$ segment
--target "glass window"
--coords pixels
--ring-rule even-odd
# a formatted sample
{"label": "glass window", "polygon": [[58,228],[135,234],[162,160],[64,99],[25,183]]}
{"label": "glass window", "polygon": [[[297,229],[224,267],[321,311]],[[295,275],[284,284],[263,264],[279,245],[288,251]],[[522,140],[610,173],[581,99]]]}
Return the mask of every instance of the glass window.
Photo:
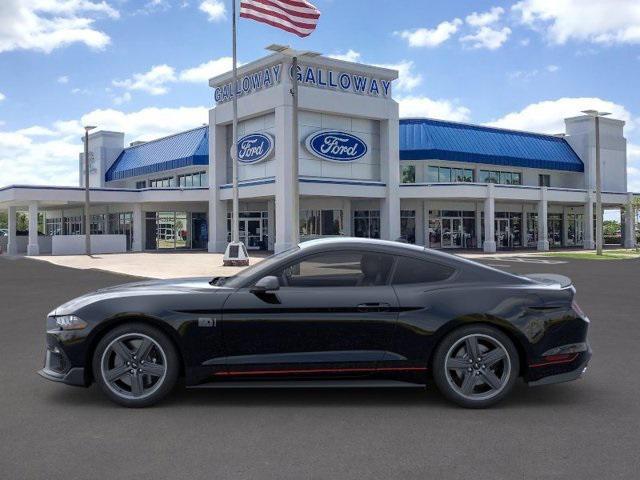
{"label": "glass window", "polygon": [[452,181],[451,174],[451,169],[447,167],[440,167],[439,170],[439,182],[450,182]]}
{"label": "glass window", "polygon": [[380,214],[379,210],[366,210],[364,211],[354,211],[354,236],[364,238],[380,238]]}
{"label": "glass window", "polygon": [[136,184],[136,189],[142,189],[146,188],[146,181],[137,181]]}
{"label": "glass window", "polygon": [[435,183],[439,182],[439,167],[429,166],[427,169],[427,182],[431,183]]}
{"label": "glass window", "polygon": [[513,172],[512,175],[512,184],[515,185],[522,185],[521,173]]}
{"label": "glass window", "polygon": [[326,252],[313,255],[304,259],[300,262],[289,266],[275,275],[279,277],[282,286],[297,287],[319,287],[374,286],[386,284],[393,264],[393,258],[387,255],[370,252],[359,252],[344,251],[340,252]]}
{"label": "glass window", "polygon": [[499,175],[499,179],[500,179],[499,183],[508,185],[512,183],[512,176],[511,172],[500,172]]}
{"label": "glass window", "polygon": [[540,174],[539,177],[539,186],[543,186],[550,187],[550,175],[546,174]]}
{"label": "glass window", "polygon": [[392,283],[396,285],[420,283],[431,283],[445,280],[453,274],[454,269],[446,266],[424,260],[406,257],[396,257],[398,258]]}
{"label": "glass window", "polygon": [[415,210],[401,210],[401,237],[409,243],[414,244],[415,242]]}
{"label": "glass window", "polygon": [[401,170],[401,183],[415,183],[416,179],[415,177],[416,169],[414,165],[409,165],[407,166],[403,166]]}

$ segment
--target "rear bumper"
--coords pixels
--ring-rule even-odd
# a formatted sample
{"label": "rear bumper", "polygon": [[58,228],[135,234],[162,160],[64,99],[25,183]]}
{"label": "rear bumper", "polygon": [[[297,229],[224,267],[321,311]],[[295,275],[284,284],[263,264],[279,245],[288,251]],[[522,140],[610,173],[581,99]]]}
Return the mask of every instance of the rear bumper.
{"label": "rear bumper", "polygon": [[588,350],[579,354],[570,362],[562,364],[558,364],[548,365],[542,368],[530,369],[527,384],[530,386],[536,386],[547,385],[566,382],[576,380],[582,377],[586,371],[590,360],[592,356],[592,351],[589,346]]}

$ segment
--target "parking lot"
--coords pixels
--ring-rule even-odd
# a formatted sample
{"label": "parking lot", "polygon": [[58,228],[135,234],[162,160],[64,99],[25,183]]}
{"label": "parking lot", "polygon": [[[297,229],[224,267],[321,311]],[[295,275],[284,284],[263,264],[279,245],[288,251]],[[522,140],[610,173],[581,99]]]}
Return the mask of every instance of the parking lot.
{"label": "parking lot", "polygon": [[0,411],[0,478],[7,479],[256,479],[425,479],[489,478],[494,479],[637,479],[640,468],[640,383],[637,371],[640,341],[640,260],[609,261],[488,259],[483,261],[514,273],[551,272],[571,276],[578,290],[577,300],[593,321],[589,336],[595,354],[585,379],[568,384],[531,388],[519,384],[510,397],[496,408],[480,411],[464,410],[445,402],[435,390],[178,390],[159,406],[143,410],[128,410],[111,404],[95,387],[86,389],[54,384],[35,375],[42,364],[44,351],[44,318],[51,309],[68,299],[96,288],[129,281],[134,278],[95,270],[76,270],[34,260],[0,257]]}

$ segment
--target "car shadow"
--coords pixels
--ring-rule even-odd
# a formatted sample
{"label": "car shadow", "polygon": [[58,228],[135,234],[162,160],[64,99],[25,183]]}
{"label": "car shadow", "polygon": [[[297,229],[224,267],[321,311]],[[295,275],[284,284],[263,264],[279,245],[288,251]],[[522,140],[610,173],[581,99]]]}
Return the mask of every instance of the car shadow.
{"label": "car shadow", "polygon": [[[386,407],[428,407],[460,409],[456,405],[446,400],[434,387],[428,388],[335,388],[258,389],[250,388],[226,389],[186,388],[180,385],[170,395],[154,408],[171,409],[184,407],[195,408],[255,407],[286,408],[349,407],[371,408]],[[561,407],[574,408],[579,405],[584,405],[593,402],[593,391],[587,384],[577,385],[554,385],[531,388],[519,381],[509,396],[496,407],[502,409],[519,409]],[[82,407],[118,407],[105,397],[94,384],[89,388],[54,388],[46,397],[46,402],[52,405]]]}

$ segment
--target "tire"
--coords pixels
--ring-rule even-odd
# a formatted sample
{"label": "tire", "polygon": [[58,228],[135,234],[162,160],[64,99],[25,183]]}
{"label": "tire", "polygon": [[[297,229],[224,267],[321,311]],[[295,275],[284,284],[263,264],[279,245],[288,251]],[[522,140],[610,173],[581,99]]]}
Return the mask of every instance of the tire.
{"label": "tire", "polygon": [[175,347],[167,335],[155,328],[141,323],[129,323],[117,327],[110,331],[100,340],[93,354],[92,366],[96,382],[107,397],[116,403],[125,407],[136,408],[151,406],[165,397],[175,386],[179,373],[180,360]]}
{"label": "tire", "polygon": [[[438,345],[434,354],[433,365],[433,378],[438,388],[446,398],[465,408],[487,408],[497,403],[509,394],[517,379],[520,367],[518,353],[514,344],[502,331],[487,325],[469,325],[455,330],[447,335]],[[475,353],[473,359],[469,353]]]}

